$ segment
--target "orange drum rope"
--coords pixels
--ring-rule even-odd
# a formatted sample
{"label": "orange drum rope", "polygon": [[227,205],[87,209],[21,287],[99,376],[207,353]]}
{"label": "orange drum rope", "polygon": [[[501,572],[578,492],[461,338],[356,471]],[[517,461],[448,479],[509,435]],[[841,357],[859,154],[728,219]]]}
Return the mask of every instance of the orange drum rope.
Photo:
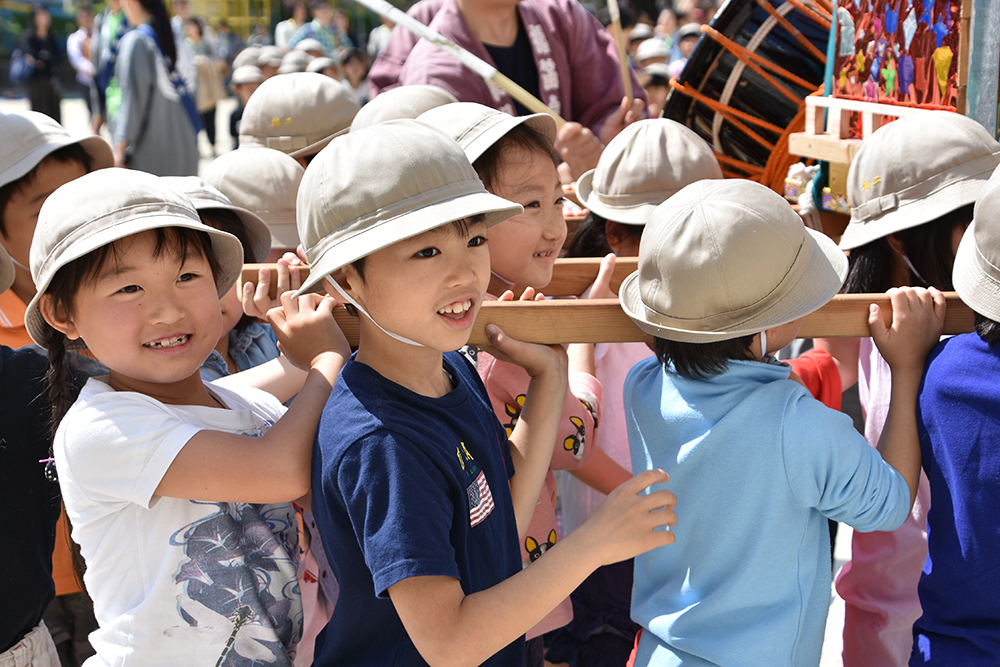
{"label": "orange drum rope", "polygon": [[[813,84],[787,70],[730,39],[709,25],[702,25],[701,30],[753,69],[766,78],[765,74],[753,67],[752,61],[770,70],[785,79],[799,86],[807,89],[812,88]],[[794,96],[794,101],[798,101],[800,97]]]}
{"label": "orange drum rope", "polygon": [[767,11],[781,25],[808,51],[821,62],[825,64],[827,56],[814,45],[796,28],[770,4],[769,0],[756,0],[757,4]]}
{"label": "orange drum rope", "polygon": [[[768,159],[763,173],[759,178],[751,177],[751,179],[765,185],[779,194],[783,194],[785,181],[789,168],[800,160],[799,156],[791,155],[788,148],[788,141],[791,133],[804,131],[806,107],[804,100],[800,104],[799,111],[782,133],[775,145],[774,149]],[[822,94],[821,86],[817,93]]]}
{"label": "orange drum rope", "polygon": [[769,150],[774,150],[774,144],[768,141],[744,124],[740,119],[753,123],[764,129],[780,134],[783,130],[775,125],[712,99],[700,93],[688,84],[677,82],[675,78],[670,80],[671,88],[678,90],[715,111],[740,130]]}
{"label": "orange drum rope", "polygon": [[815,0],[816,5],[828,16],[832,17],[833,13],[833,8],[832,3],[828,0]]}
{"label": "orange drum rope", "polygon": [[831,26],[831,15],[825,15],[818,10],[808,6],[798,0],[786,0],[787,2],[795,7],[805,14],[810,16],[819,24],[827,30],[829,30]]}
{"label": "orange drum rope", "polygon": [[[770,83],[775,89],[783,94],[791,101],[796,104],[801,97],[790,90],[776,79],[764,71],[761,66],[756,63],[753,57],[761,58],[748,50],[725,37],[713,29],[705,30],[706,26],[701,27],[704,32],[714,39],[720,38],[719,43],[748,67]],[[805,88],[810,88],[813,86],[806,82]]]}

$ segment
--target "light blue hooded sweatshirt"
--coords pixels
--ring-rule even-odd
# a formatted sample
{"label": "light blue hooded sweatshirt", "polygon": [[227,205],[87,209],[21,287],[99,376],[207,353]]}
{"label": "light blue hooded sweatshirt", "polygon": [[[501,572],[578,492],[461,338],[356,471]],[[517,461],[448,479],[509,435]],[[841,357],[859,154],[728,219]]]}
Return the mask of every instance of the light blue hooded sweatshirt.
{"label": "light blue hooded sweatshirt", "polygon": [[892,530],[902,524],[909,512],[909,489],[904,479],[856,432],[849,417],[824,406],[789,377],[788,365],[732,360],[724,373],[695,381],[664,370],[653,357],[632,368],[623,387],[633,471],[661,468],[671,476],[666,486],[677,496],[676,542],[636,558],[631,617],[643,627],[635,666],[707,665],[778,667],[819,665],[831,584],[830,542],[826,518],[847,523],[859,531]]}

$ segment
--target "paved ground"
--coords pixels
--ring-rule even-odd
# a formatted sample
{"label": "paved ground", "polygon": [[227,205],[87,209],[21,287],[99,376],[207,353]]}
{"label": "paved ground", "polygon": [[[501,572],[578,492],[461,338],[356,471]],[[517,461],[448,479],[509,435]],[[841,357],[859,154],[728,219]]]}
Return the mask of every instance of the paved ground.
{"label": "paved ground", "polygon": [[[831,591],[831,605],[820,667],[841,667],[842,629],[844,614],[844,604],[841,598]],[[86,108],[82,100],[76,99],[63,100],[61,109],[63,124],[72,135],[90,134],[90,122]],[[231,143],[228,132],[228,117],[237,104],[236,99],[228,99],[217,106],[217,141],[216,152],[220,154],[231,149]],[[841,524],[835,550],[835,556],[838,568],[850,558],[851,527]],[[199,143],[201,155],[200,172],[213,158],[212,150],[203,132],[199,137]],[[0,112],[5,112],[30,108],[27,100],[0,99]]]}

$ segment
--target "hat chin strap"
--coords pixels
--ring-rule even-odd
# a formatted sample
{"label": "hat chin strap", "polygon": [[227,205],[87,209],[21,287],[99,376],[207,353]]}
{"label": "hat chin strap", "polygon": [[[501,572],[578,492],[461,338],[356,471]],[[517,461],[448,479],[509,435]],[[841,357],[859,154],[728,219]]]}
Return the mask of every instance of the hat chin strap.
{"label": "hat chin strap", "polygon": [[350,296],[345,291],[333,277],[327,275],[327,280],[332,284],[339,295],[346,301],[354,306],[358,311],[362,313],[378,328],[387,335],[396,340],[409,345],[419,347],[426,347],[425,345],[389,331],[384,328],[354,299]]}
{"label": "hat chin strap", "polygon": [[21,263],[17,260],[8,252],[8,255],[11,261],[15,266],[20,268],[26,271],[30,274],[30,268]]}
{"label": "hat chin strap", "polygon": [[760,334],[761,356],[761,361],[764,362],[767,355],[766,348],[767,344],[767,340],[766,331],[762,330]]}

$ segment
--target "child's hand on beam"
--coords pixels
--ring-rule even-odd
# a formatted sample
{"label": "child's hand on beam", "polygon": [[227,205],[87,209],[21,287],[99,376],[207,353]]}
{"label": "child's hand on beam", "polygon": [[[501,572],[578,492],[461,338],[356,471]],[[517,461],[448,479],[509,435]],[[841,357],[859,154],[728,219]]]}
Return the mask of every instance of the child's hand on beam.
{"label": "child's hand on beam", "polygon": [[302,263],[297,255],[287,251],[277,262],[277,289],[275,299],[270,298],[270,287],[272,278],[270,268],[262,266],[258,274],[258,282],[255,288],[252,282],[247,282],[243,287],[242,301],[244,312],[248,315],[261,319],[265,318],[268,310],[281,306],[280,295],[287,291],[297,291],[301,286],[301,278],[298,266]]}

